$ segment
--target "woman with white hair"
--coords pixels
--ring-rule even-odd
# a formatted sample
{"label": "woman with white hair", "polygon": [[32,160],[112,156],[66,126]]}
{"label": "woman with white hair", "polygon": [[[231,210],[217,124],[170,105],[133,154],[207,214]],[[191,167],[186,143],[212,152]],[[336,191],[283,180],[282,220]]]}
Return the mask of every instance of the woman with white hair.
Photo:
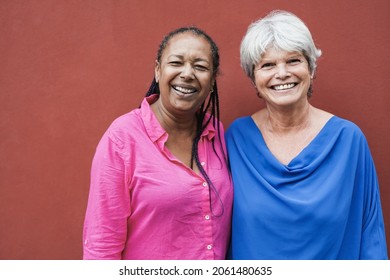
{"label": "woman with white hair", "polygon": [[310,31],[299,18],[289,12],[275,11],[250,25],[241,45],[241,65],[266,106],[250,116],[240,118],[233,122],[226,134],[227,145],[234,186],[231,255],[231,259],[387,259],[386,243],[377,176],[372,158],[365,136],[355,124],[313,106],[310,101],[317,60],[322,53],[314,44]]}

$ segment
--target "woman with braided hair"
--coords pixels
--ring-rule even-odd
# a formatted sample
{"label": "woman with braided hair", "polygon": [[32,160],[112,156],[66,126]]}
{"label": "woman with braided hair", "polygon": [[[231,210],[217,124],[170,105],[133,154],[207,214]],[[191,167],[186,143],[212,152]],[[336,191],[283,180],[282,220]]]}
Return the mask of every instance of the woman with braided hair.
{"label": "woman with braided hair", "polygon": [[103,136],[97,148],[92,165],[90,191],[84,226],[83,243],[84,259],[225,259],[230,236],[230,225],[232,202],[232,184],[227,166],[223,127],[219,121],[218,93],[216,79],[219,66],[218,48],[212,39],[203,31],[195,27],[185,27],[173,31],[166,36],[161,43],[157,54],[154,79],[140,107],[116,119]]}

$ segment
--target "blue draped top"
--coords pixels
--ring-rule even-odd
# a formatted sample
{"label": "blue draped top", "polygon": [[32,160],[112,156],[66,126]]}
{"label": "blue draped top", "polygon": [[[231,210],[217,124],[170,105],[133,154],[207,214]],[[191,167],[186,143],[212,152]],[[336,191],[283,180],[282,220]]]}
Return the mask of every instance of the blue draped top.
{"label": "blue draped top", "polygon": [[349,121],[333,116],[306,148],[287,165],[280,163],[268,149],[260,131],[251,117],[240,118],[233,122],[226,134],[228,151],[234,186],[234,199],[230,259],[323,259],[387,259],[387,250],[377,176],[366,138],[358,127]]}

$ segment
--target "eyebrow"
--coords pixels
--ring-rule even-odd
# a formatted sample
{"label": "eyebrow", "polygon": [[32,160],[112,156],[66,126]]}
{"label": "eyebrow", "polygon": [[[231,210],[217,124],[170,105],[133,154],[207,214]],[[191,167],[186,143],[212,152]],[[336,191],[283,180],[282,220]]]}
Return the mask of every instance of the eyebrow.
{"label": "eyebrow", "polygon": [[287,57],[289,58],[293,58],[304,57],[304,55],[300,53]]}
{"label": "eyebrow", "polygon": [[[305,58],[305,56],[304,55],[300,53],[296,53],[296,54],[289,55],[285,58],[287,59],[302,58],[302,57]],[[275,60],[275,59],[268,58],[266,57],[262,57],[259,61],[258,63],[269,62],[271,62]]]}
{"label": "eyebrow", "polygon": [[[211,64],[209,60],[207,59],[201,58],[197,58],[192,61],[197,62],[205,62],[209,64]],[[167,57],[168,59],[173,57],[175,58],[184,59],[184,56],[182,55],[177,55],[173,54]]]}

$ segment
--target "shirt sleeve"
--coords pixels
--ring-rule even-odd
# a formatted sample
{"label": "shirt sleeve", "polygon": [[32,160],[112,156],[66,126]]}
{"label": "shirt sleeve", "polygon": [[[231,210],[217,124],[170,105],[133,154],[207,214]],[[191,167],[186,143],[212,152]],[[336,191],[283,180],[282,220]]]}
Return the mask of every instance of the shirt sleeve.
{"label": "shirt sleeve", "polygon": [[364,207],[363,222],[360,259],[388,259],[383,216],[379,191],[379,186],[374,164],[372,157],[365,139],[364,139],[364,176],[365,188]]}
{"label": "shirt sleeve", "polygon": [[90,190],[84,226],[83,239],[83,259],[120,259],[125,246],[127,235],[127,221],[130,214],[130,196],[126,181],[126,167],[122,144],[120,140],[108,132],[103,137],[98,145],[92,164]]}

